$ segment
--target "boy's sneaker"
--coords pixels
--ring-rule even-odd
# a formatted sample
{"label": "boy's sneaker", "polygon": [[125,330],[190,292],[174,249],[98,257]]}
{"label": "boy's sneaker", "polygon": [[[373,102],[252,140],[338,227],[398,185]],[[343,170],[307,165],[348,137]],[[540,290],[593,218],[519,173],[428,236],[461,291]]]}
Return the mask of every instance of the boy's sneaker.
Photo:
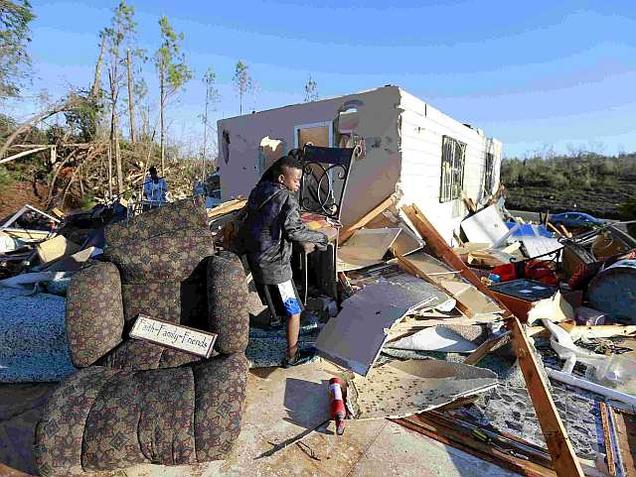
{"label": "boy's sneaker", "polygon": [[315,357],[315,351],[312,347],[311,350],[298,350],[295,355],[291,358],[285,357],[283,361],[283,368],[288,368],[308,363]]}

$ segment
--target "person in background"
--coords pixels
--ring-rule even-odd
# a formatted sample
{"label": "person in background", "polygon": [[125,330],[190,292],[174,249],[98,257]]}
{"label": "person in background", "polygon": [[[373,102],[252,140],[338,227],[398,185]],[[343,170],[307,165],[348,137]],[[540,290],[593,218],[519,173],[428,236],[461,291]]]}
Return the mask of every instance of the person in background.
{"label": "person in background", "polygon": [[280,158],[267,170],[249,196],[245,218],[238,233],[241,253],[245,253],[258,292],[263,302],[279,316],[285,316],[287,320],[287,351],[284,361],[284,367],[294,366],[306,362],[314,356],[309,350],[298,350],[298,340],[302,307],[300,298],[293,282],[291,262],[292,252],[292,243],[297,242],[308,253],[317,248],[325,250],[328,242],[326,235],[320,232],[310,230],[301,222],[299,205],[295,195],[299,191],[302,174],[302,162],[289,154]]}
{"label": "person in background", "polygon": [[166,181],[158,175],[156,168],[153,166],[149,168],[149,175],[146,179],[143,190],[144,198],[149,204],[152,207],[158,207],[164,205],[166,202],[166,195],[168,188]]}

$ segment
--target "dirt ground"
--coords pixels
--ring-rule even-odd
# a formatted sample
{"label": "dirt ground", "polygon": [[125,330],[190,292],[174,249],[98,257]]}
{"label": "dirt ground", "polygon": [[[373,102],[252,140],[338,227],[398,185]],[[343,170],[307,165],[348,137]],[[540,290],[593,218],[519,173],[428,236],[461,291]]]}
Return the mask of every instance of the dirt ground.
{"label": "dirt ground", "polygon": [[40,209],[44,210],[44,203],[47,197],[48,191],[45,186],[37,185],[37,196],[32,183],[28,182],[17,182],[0,191],[0,220],[7,218],[17,211],[26,204],[29,204]]}

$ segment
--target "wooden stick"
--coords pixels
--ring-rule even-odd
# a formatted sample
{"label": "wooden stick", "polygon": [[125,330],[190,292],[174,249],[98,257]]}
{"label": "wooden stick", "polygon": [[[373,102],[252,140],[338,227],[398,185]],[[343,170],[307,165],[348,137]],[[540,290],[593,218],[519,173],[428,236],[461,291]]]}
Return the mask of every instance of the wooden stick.
{"label": "wooden stick", "polygon": [[461,259],[449,246],[420,210],[414,205],[403,207],[404,211],[432,251],[452,268],[457,269],[462,275],[466,279],[501,306],[504,311],[508,326],[512,332],[514,348],[535,410],[556,470],[558,475],[563,477],[584,476],[581,467],[551,396],[543,376],[539,371],[535,356],[531,351],[531,347],[518,319],[493,293],[464,263]]}
{"label": "wooden stick", "polygon": [[391,195],[386,199],[362,217],[355,223],[345,229],[340,231],[339,236],[339,243],[342,244],[357,230],[364,226],[392,205],[393,205],[396,199],[395,195]]}
{"label": "wooden stick", "polygon": [[603,436],[606,456],[609,474],[610,477],[616,477],[616,464],[611,440],[608,407],[605,402],[600,402],[599,405],[601,417]]}
{"label": "wooden stick", "polygon": [[498,336],[483,343],[468,356],[464,359],[463,363],[470,365],[475,365],[499,343],[511,333],[509,331]]}

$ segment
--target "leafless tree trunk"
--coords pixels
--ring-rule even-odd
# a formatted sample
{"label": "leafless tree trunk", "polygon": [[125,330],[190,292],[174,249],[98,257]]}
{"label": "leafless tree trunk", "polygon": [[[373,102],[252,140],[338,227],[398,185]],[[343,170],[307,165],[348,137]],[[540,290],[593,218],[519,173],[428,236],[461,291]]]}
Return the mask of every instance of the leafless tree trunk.
{"label": "leafless tree trunk", "polygon": [[164,70],[165,66],[162,61],[160,69],[161,69],[160,76],[160,148],[161,168],[161,172],[164,176],[165,164],[165,137],[164,118],[165,96],[165,72]]}
{"label": "leafless tree trunk", "polygon": [[106,35],[101,33],[101,42],[99,55],[96,63],[94,81],[91,90],[91,97],[96,98],[99,94],[101,83],[101,70],[106,43]]}
{"label": "leafless tree trunk", "polygon": [[210,88],[206,86],[206,94],[204,116],[204,121],[203,119],[204,127],[203,138],[202,167],[202,171],[203,175],[202,178],[205,183],[206,177],[206,166],[207,144],[208,122],[208,118],[210,95]]}
{"label": "leafless tree trunk", "polygon": [[118,84],[116,80],[116,68],[113,74],[109,74],[111,93],[111,124],[110,135],[111,149],[114,154],[116,167],[118,191],[120,195],[123,191],[123,176],[121,158],[119,143],[119,119],[117,109],[117,103],[119,91]]}
{"label": "leafless tree trunk", "polygon": [[113,178],[112,169],[112,164],[113,166],[112,159],[112,144],[109,143],[108,148],[108,184],[109,200],[112,199],[113,194],[112,185],[112,176]]}
{"label": "leafless tree trunk", "polygon": [[128,96],[129,119],[130,125],[130,139],[133,144],[137,142],[136,125],[135,116],[134,112],[135,108],[134,103],[133,81],[132,60],[132,54],[129,48],[127,51],[127,64]]}

